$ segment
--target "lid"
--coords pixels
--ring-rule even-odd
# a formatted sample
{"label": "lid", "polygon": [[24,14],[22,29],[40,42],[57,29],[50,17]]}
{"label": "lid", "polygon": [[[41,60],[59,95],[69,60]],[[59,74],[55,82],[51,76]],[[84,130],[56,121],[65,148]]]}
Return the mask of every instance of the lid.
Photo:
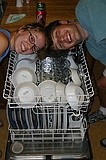
{"label": "lid", "polygon": [[42,2],[37,3],[37,6],[35,7],[40,8],[44,8],[45,6],[46,5]]}

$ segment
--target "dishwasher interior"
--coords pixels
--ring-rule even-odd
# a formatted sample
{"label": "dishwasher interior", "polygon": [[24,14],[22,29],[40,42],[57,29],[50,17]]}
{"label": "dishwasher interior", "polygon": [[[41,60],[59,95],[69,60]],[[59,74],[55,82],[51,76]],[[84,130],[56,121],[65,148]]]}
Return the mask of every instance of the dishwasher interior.
{"label": "dishwasher interior", "polygon": [[[67,56],[62,57],[58,58],[48,57],[41,61],[39,60],[33,61],[35,55],[18,55],[13,50],[10,54],[5,84],[3,94],[4,98],[8,100],[7,108],[6,109],[8,122],[9,126],[8,127],[9,135],[7,145],[6,155],[5,160],[21,160],[54,159],[91,159],[91,155],[90,146],[87,133],[87,121],[86,116],[89,106],[91,98],[94,94],[93,88],[88,69],[86,60],[83,48],[80,43],[74,52],[70,51]],[[31,77],[33,72],[27,73],[28,69],[34,71],[34,79]],[[74,93],[73,88],[77,87]],[[14,73],[17,73],[14,77]],[[30,90],[27,90],[29,86]],[[16,72],[18,69],[18,73]]]}

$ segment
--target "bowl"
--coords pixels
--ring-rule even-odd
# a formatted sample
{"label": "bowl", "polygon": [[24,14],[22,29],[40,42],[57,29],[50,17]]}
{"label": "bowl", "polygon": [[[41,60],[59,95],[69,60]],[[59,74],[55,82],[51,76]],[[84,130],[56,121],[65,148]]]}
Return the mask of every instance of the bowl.
{"label": "bowl", "polygon": [[74,110],[78,110],[79,108],[82,104],[84,100],[84,93],[81,87],[73,83],[69,83],[66,85],[65,92],[67,101]]}
{"label": "bowl", "polygon": [[21,107],[30,108],[30,107],[34,107],[36,105],[40,98],[40,92],[38,86],[31,82],[22,82],[24,83],[20,83],[14,90],[14,96],[13,94],[15,102]]}
{"label": "bowl", "polygon": [[76,85],[81,86],[81,82],[78,72],[78,70],[74,69],[70,69],[71,75],[72,80]]}
{"label": "bowl", "polygon": [[72,55],[68,55],[67,59],[70,63],[70,69],[78,69],[78,67],[75,62]]}
{"label": "bowl", "polygon": [[56,82],[51,80],[46,80],[42,82],[38,85],[38,86],[40,90],[40,93],[42,97],[42,100],[45,102],[49,102],[47,103],[55,101],[56,97]]}
{"label": "bowl", "polygon": [[16,62],[15,66],[15,70],[19,69],[20,68],[26,67],[31,69],[35,71],[36,71],[36,65],[35,61],[29,59],[23,58],[25,59],[22,59]]}
{"label": "bowl", "polygon": [[35,60],[37,55],[34,53],[32,54],[17,54],[16,56],[16,60],[17,62],[23,59]]}
{"label": "bowl", "polygon": [[28,68],[24,67],[25,68],[20,68],[14,71],[12,75],[12,82],[15,87],[19,84],[25,82],[32,82],[36,83],[37,79],[36,75],[33,70],[32,70]]}
{"label": "bowl", "polygon": [[66,102],[67,101],[66,98],[65,93],[65,89],[66,85],[65,84],[61,82],[57,82],[56,85],[56,95],[58,102]]}

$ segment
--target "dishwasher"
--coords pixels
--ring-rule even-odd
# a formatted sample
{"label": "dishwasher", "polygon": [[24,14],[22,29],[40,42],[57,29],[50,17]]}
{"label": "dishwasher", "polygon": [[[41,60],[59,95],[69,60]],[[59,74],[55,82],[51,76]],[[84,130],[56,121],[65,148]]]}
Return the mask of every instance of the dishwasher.
{"label": "dishwasher", "polygon": [[[88,127],[87,120],[87,112],[89,108],[91,100],[94,94],[94,92],[85,56],[83,46],[82,44],[79,44],[74,52],[70,51],[66,56],[62,56],[59,58],[47,57],[41,61],[39,60],[33,62],[34,66],[34,72],[35,76],[34,82],[30,82],[29,83],[30,79],[28,80],[30,76],[29,74],[25,75],[21,75],[27,77],[27,83],[23,78],[24,77],[20,77],[20,72],[17,76],[17,80],[22,81],[17,85],[13,83],[13,75],[15,71],[24,68],[31,69],[31,65],[28,65],[24,62],[30,59],[25,57],[18,59],[18,56],[15,51],[11,51],[9,59],[8,66],[4,88],[3,92],[3,96],[7,101],[7,105],[6,110],[8,122],[8,128],[9,134],[7,144],[5,160],[34,160],[41,159],[48,160],[57,159],[61,160],[76,159],[91,159],[92,155],[88,136],[87,131]],[[84,92],[77,91],[73,94],[70,84],[79,88]],[[28,88],[30,83],[34,83],[29,94],[27,92],[27,86]],[[35,87],[40,88],[40,94],[31,93],[36,91]],[[58,89],[54,91],[54,85],[57,86],[57,84],[62,84],[64,88],[60,87],[61,85],[57,87]],[[24,88],[22,92],[21,91],[24,85],[26,83],[26,88]],[[25,95],[23,94],[28,94],[27,99],[25,101]],[[16,88],[20,89],[19,92],[15,90]],[[65,90],[65,93],[61,92],[62,89]],[[42,86],[44,87],[42,90]],[[20,95],[18,94],[20,91]]]}

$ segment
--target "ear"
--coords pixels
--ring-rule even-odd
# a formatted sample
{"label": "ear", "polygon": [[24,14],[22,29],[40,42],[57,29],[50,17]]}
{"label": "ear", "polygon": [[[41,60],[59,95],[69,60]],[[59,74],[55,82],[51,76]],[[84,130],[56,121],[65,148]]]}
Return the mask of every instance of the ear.
{"label": "ear", "polygon": [[68,24],[67,20],[60,20],[59,23],[62,24]]}

